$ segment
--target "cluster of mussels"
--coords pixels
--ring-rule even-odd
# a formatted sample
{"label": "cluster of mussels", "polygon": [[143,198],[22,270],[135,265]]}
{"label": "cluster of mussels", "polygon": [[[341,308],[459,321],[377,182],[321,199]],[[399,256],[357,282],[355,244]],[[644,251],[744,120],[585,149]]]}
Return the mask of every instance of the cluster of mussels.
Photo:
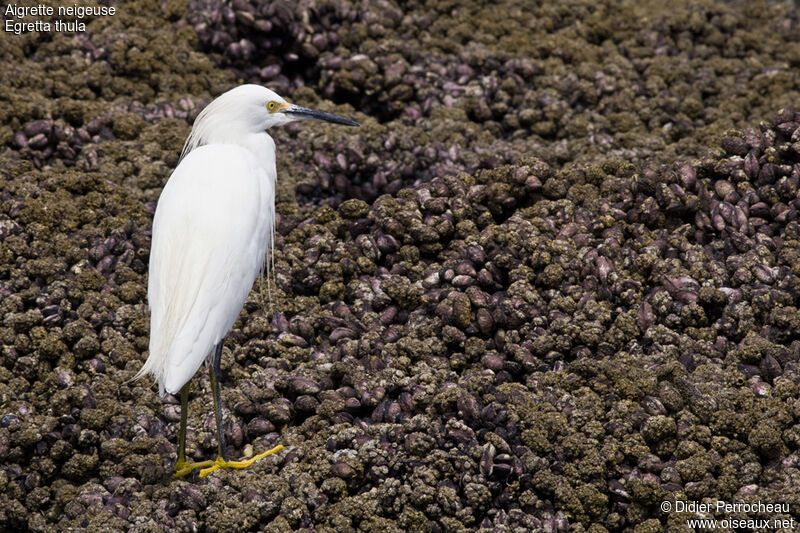
{"label": "cluster of mussels", "polygon": [[[3,195],[3,208],[18,223],[5,224],[2,385],[17,407],[0,421],[5,487],[17,507],[5,506],[7,523],[22,524],[24,501],[63,515],[63,520],[128,522],[134,500],[168,526],[183,527],[198,519],[224,528],[233,518],[300,528],[322,523],[368,524],[377,515],[405,527],[539,527],[554,531],[600,522],[610,529],[627,526],[670,495],[742,498],[779,494],[797,471],[796,451],[800,438],[795,421],[800,323],[797,300],[799,242],[796,197],[800,156],[795,148],[800,116],[785,110],[759,131],[731,132],[721,141],[725,152],[697,163],[640,170],[620,159],[557,171],[537,158],[490,170],[446,176],[381,197],[371,205],[356,199],[280,218],[271,301],[254,295],[234,328],[222,368],[234,386],[224,391],[230,445],[265,447],[279,439],[296,443],[242,493],[255,512],[230,515],[232,504],[217,497],[215,481],[201,488],[181,485],[185,500],[163,487],[144,503],[136,495],[169,472],[178,407],[174,398],[163,408],[151,388],[123,382],[137,369],[147,342],[144,278],[150,212],[117,196],[116,185],[73,180],[67,192],[52,187]],[[214,423],[209,406],[200,406],[189,431],[190,454],[198,460],[214,453]],[[5,171],[41,179],[43,171],[19,163]],[[82,216],[100,225],[94,232],[70,224]],[[106,226],[90,214],[92,209],[111,214]],[[201,393],[191,405],[211,401]],[[53,481],[63,490],[45,489]]]}
{"label": "cluster of mussels", "polygon": [[[5,71],[0,108],[0,444],[0,529],[352,530],[659,531],[683,522],[659,509],[662,500],[789,501],[795,520],[800,459],[800,300],[800,227],[797,218],[800,172],[800,115],[786,109],[754,129],[724,131],[772,113],[797,95],[797,13],[711,4],[651,13],[651,24],[617,6],[590,4],[486,7],[480,3],[427,2],[354,4],[347,1],[236,2],[137,2],[75,36],[20,36],[0,42]],[[146,269],[154,204],[201,104],[236,83],[232,72],[306,105],[319,96],[354,108],[363,127],[346,133],[316,124],[276,131],[281,182],[293,185],[280,197],[274,277],[254,292],[228,339],[223,357],[225,425],[232,456],[262,451],[280,440],[288,449],[244,472],[213,474],[202,482],[170,481],[180,409],[176,397],[163,402],[146,382],[129,383],[147,351]],[[189,457],[201,461],[217,453],[208,379],[200,372],[190,401]],[[691,161],[711,139],[721,139],[721,149]]]}

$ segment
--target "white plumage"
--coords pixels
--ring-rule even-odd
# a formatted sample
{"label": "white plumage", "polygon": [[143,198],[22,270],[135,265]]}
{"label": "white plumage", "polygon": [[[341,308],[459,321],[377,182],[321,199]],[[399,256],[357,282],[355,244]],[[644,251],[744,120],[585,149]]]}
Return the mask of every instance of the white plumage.
{"label": "white plumage", "polygon": [[[256,460],[283,449],[280,445],[245,461],[227,461],[219,386],[221,376],[220,363],[223,339],[237,318],[268,253],[272,254],[276,173],[274,140],[265,132],[268,128],[296,120],[309,119],[358,126],[352,120],[287,103],[274,92],[256,85],[243,85],[221,95],[199,114],[184,147],[180,162],[163,189],[154,215],[149,269],[148,298],[151,314],[149,357],[135,378],[149,374],[155,377],[161,395],[181,392],[181,424],[175,477],[183,476],[200,467],[202,476],[218,468],[246,468]],[[185,461],[186,418],[188,407],[188,383],[204,361],[211,363],[210,378],[214,399],[219,451],[217,460],[191,463]]]}
{"label": "white plumage", "polygon": [[235,321],[262,266],[272,238],[275,178],[274,149],[264,151],[271,156],[266,165],[246,149],[233,145],[210,145],[197,148],[187,155],[171,177],[161,196],[154,219],[148,292],[151,315],[150,357],[143,371],[151,371],[158,381],[160,393],[168,392],[174,394],[194,375],[214,346],[222,340]]}
{"label": "white plumage", "polygon": [[200,114],[186,143],[181,161],[169,179],[159,199],[153,224],[148,287],[148,299],[151,311],[150,354],[137,377],[150,373],[156,378],[161,396],[166,392],[174,394],[194,375],[216,344],[222,340],[235,321],[261,269],[272,240],[276,175],[274,141],[265,131],[270,116],[265,107],[268,101],[284,102],[278,95],[262,87],[250,85],[236,88],[219,97]]}

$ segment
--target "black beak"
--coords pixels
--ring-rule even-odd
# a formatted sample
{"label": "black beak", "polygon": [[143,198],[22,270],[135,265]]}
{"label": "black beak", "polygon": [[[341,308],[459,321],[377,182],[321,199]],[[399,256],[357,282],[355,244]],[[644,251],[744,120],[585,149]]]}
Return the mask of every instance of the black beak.
{"label": "black beak", "polygon": [[313,120],[351,126],[359,127],[360,125],[354,121],[337,115],[307,108],[290,103],[289,107],[280,111],[297,119],[302,119]]}

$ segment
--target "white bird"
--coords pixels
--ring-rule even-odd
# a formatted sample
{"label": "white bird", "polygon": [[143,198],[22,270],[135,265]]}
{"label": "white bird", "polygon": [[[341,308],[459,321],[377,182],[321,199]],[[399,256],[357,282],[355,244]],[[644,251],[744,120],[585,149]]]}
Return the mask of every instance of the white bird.
{"label": "white bird", "polygon": [[[221,356],[224,338],[238,316],[266,258],[272,257],[275,208],[276,163],[275,144],[266,129],[305,118],[358,127],[357,122],[338,116],[290,104],[271,90],[257,85],[242,85],[226,92],[210,103],[198,116],[184,146],[180,161],[161,193],[154,216],[149,267],[148,298],[151,315],[149,357],[134,379],[151,374],[158,384],[160,395],[181,393],[181,421],[175,477],[185,475],[201,467],[201,477],[219,468],[245,468],[258,459],[282,449],[281,445],[247,460],[229,462],[225,447],[219,389]],[[185,459],[188,383],[204,361],[209,368],[218,434],[218,456],[216,460],[188,464]],[[270,263],[267,258],[267,276]]]}

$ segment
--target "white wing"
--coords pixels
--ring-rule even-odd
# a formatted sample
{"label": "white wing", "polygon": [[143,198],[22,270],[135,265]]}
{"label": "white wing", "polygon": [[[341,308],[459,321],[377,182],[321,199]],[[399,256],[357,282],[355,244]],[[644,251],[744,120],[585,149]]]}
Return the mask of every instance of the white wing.
{"label": "white wing", "polygon": [[139,374],[151,373],[156,377],[162,396],[165,390],[174,394],[193,376],[216,344],[222,340],[237,318],[263,263],[271,239],[274,216],[274,159],[266,167],[248,150],[237,146],[217,144],[196,148],[183,159],[168,181],[159,200],[154,219],[149,271],[148,298],[151,310],[150,355]]}

